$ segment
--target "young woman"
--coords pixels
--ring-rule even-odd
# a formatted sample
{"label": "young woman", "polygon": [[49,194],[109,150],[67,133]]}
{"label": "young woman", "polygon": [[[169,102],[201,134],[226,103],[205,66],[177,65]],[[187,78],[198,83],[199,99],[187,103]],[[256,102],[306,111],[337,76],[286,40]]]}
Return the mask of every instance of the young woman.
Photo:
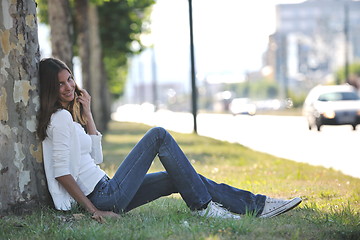
{"label": "young woman", "polygon": [[[272,217],[283,213],[295,207],[302,201],[299,197],[291,200],[274,199],[266,196],[235,188],[225,184],[219,184],[198,174],[192,166],[174,139],[165,129],[158,127],[150,129],[142,139],[138,142],[119,167],[111,180],[97,164],[103,161],[101,145],[101,135],[97,130],[92,116],[90,104],[91,96],[85,91],[78,88],[68,67],[62,61],[52,58],[47,58],[40,61],[40,99],[41,105],[38,119],[39,121],[37,132],[43,144],[44,163],[48,186],[56,209],[63,210],[69,210],[75,201],[92,214],[94,219],[101,221],[103,216],[117,217],[119,213],[123,213],[163,196],[167,196],[173,193],[179,193],[192,212],[201,216],[239,219],[241,215],[249,212],[261,217]],[[146,174],[155,156],[158,156],[166,171]]]}

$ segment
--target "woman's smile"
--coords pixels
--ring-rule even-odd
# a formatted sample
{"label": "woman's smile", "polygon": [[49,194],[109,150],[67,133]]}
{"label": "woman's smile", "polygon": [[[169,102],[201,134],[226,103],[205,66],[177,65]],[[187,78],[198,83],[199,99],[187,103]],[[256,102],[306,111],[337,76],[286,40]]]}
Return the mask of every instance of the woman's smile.
{"label": "woman's smile", "polygon": [[67,97],[72,97],[74,93],[74,91],[70,91],[70,92],[64,94],[66,98]]}
{"label": "woman's smile", "polygon": [[67,107],[72,100],[73,102],[75,95],[74,96],[75,89],[75,82],[71,74],[66,70],[63,70],[58,73],[59,87],[59,100],[63,107]]}

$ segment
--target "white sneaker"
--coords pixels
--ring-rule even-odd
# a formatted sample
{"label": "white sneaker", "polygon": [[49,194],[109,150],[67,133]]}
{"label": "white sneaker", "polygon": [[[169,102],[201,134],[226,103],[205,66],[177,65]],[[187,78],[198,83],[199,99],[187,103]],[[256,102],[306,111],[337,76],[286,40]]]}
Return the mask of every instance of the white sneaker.
{"label": "white sneaker", "polygon": [[302,199],[297,197],[290,200],[277,199],[273,198],[267,197],[263,211],[260,215],[259,217],[262,218],[268,218],[276,216],[286,212],[292,209],[301,203]]}
{"label": "white sneaker", "polygon": [[240,216],[233,213],[232,213],[223,207],[222,206],[221,204],[210,201],[206,209],[195,211],[193,212],[196,214],[200,216],[206,217],[223,218],[229,218],[238,219],[242,218]]}

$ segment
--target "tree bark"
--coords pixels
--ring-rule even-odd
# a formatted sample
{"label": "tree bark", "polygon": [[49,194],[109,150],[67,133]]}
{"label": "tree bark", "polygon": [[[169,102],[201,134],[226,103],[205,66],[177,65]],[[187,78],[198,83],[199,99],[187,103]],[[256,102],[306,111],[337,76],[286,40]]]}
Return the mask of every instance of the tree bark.
{"label": "tree bark", "polygon": [[73,43],[73,35],[74,35],[72,18],[71,13],[69,2],[68,0],[48,0],[48,9],[49,23],[51,30],[51,40],[52,56],[61,60],[65,62],[69,68],[73,71],[73,65],[72,61],[73,57],[73,51],[72,47]]}
{"label": "tree bark", "polygon": [[91,85],[92,107],[95,122],[100,132],[101,131],[105,131],[107,128],[107,124],[109,120],[110,111],[109,106],[110,103],[108,93],[107,81],[104,69],[103,67],[101,43],[99,31],[99,23],[97,9],[96,5],[92,4],[89,4],[89,10],[88,12],[89,22],[90,52],[90,71],[91,79],[90,77]]}
{"label": "tree bark", "polygon": [[103,109],[103,111],[101,117],[102,120],[104,124],[104,129],[101,131],[106,131],[108,128],[108,124],[111,119],[111,108],[112,100],[110,92],[108,86],[108,79],[107,74],[105,70],[104,63],[102,60],[101,67],[102,65],[101,70],[103,78],[103,87],[101,87],[100,92],[101,90],[100,95],[102,100],[101,103],[101,109]]}
{"label": "tree bark", "polygon": [[38,85],[38,65],[40,56],[37,32],[36,3],[32,0],[2,0],[0,7],[1,18],[0,25],[1,46],[0,55],[0,154],[0,213],[21,213],[50,200],[46,184],[46,180],[43,167],[41,144],[36,135],[36,115],[39,108]]}
{"label": "tree bark", "polygon": [[90,76],[90,52],[89,27],[88,7],[89,5],[88,0],[75,0],[76,16],[75,18],[76,20],[77,36],[77,42],[79,50],[79,54],[81,62],[83,88],[85,88],[91,95],[92,89]]}

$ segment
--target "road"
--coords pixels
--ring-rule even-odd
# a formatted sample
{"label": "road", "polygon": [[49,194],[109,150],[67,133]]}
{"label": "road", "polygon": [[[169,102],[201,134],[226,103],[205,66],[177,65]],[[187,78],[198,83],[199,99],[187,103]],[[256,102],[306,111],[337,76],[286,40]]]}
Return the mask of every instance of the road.
{"label": "road", "polygon": [[[309,131],[305,119],[299,116],[268,116],[264,115],[248,116],[233,116],[229,114],[199,114],[197,118],[198,130],[199,135],[211,137],[217,139],[234,143],[239,143],[252,149],[280,157],[317,166],[322,166],[339,170],[345,174],[355,177],[360,178],[360,159],[359,155],[360,131],[360,125],[357,131],[353,131],[351,126],[323,126],[321,132],[314,131]],[[119,108],[117,112],[113,114],[113,119],[120,121],[127,121],[143,123],[153,126],[161,126],[169,130],[186,133],[192,132],[193,128],[193,119],[191,114],[187,113],[178,113],[167,111],[163,111],[153,112],[138,108],[128,108]]]}

